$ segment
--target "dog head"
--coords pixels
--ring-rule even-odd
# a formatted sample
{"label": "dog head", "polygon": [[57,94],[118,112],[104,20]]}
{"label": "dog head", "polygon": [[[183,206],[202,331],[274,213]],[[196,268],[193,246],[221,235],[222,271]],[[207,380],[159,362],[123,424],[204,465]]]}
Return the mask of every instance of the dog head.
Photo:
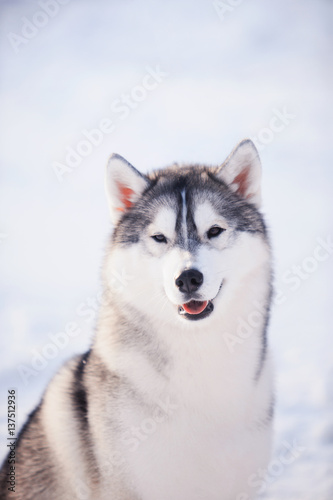
{"label": "dog head", "polygon": [[250,140],[243,140],[220,167],[211,167],[196,165],[180,167],[176,165],[144,176],[119,155],[112,155],[108,163],[106,173],[106,188],[114,229],[110,251],[107,260],[105,279],[117,302],[124,308],[129,307],[160,322],[184,324],[196,324],[219,317],[219,306],[233,291],[241,289],[246,280],[259,275],[263,268],[268,272],[269,254],[265,226],[259,210],[260,198],[261,165],[256,148]]}

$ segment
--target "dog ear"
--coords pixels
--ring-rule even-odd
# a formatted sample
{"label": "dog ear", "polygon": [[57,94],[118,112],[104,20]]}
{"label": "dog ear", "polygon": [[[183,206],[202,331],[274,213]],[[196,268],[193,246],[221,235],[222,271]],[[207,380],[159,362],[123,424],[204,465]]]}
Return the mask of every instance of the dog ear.
{"label": "dog ear", "polygon": [[129,163],[124,158],[117,154],[112,154],[107,163],[106,171],[105,186],[112,221],[115,225],[123,213],[129,209],[138,199],[144,190],[148,187],[149,183],[148,179],[138,171]]}
{"label": "dog ear", "polygon": [[219,169],[217,175],[219,178],[229,185],[230,189],[258,207],[260,207],[261,201],[261,191],[260,187],[261,181],[261,164],[258,152],[253,142],[249,139],[245,139],[239,143]]}

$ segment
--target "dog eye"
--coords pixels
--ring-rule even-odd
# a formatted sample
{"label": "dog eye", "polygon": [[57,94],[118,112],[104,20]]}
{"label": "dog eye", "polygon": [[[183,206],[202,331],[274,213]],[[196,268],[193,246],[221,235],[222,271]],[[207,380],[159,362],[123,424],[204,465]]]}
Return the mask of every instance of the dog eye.
{"label": "dog eye", "polygon": [[224,233],[225,229],[218,226],[213,226],[208,230],[207,235],[208,239],[210,239],[219,236],[223,231]]}
{"label": "dog eye", "polygon": [[162,234],[155,234],[157,235],[153,235],[152,237],[156,242],[161,243],[167,243],[167,241],[166,237]]}

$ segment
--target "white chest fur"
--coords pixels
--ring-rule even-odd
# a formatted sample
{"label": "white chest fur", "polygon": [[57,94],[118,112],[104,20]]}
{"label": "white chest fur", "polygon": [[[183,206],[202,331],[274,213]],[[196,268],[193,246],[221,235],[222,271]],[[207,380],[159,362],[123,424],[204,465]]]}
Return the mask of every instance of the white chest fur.
{"label": "white chest fur", "polygon": [[[226,334],[238,335],[239,320],[248,321],[256,307],[253,302],[264,304],[268,293],[267,270],[254,272],[247,280],[242,279],[241,285],[226,286],[215,302],[216,311],[203,323],[178,330],[157,324],[152,329],[153,344],[149,344],[149,334],[145,344],[132,345],[110,344],[111,325],[101,331],[96,344],[97,352],[111,370],[127,380],[134,391],[124,396],[117,406],[119,426],[116,439],[105,440],[106,453],[116,447],[127,482],[131,482],[140,499],[149,500],[250,500],[256,493],[251,484],[251,476],[267,465],[270,451],[271,423],[268,417],[272,400],[272,387],[271,364],[267,355],[259,378],[256,380],[262,352],[265,312],[261,312],[254,328],[231,349],[226,339]],[[158,371],[154,365],[157,358],[165,356],[166,362]],[[103,441],[109,432],[106,427],[103,431]],[[114,412],[113,400],[109,411]]]}
{"label": "white chest fur", "polygon": [[[270,425],[262,425],[269,410],[272,396],[270,361],[266,360],[260,380],[254,380],[259,341],[258,336],[248,339],[247,345],[240,345],[237,353],[230,353],[222,337],[212,335],[203,339],[193,338],[191,344],[179,342],[171,370],[166,379],[162,375],[152,378],[149,363],[142,358],[135,363],[131,357],[136,386],[141,394],[145,394],[142,401],[133,399],[123,411],[120,406],[122,429],[118,444],[128,478],[144,500],[249,500],[255,492],[250,483],[250,476],[267,464],[270,451],[271,430]],[[128,376],[131,380],[131,374],[127,367]]]}

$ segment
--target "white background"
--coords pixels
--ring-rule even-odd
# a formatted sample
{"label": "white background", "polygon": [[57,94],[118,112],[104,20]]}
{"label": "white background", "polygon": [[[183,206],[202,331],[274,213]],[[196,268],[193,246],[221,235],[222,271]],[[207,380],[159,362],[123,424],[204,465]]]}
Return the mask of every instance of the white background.
{"label": "white background", "polygon": [[[74,353],[82,352],[89,344],[95,323],[78,314],[78,307],[94,308],[100,289],[100,264],[110,227],[103,185],[104,167],[109,154],[117,151],[143,172],[177,161],[220,164],[240,139],[251,136],[259,142],[263,168],[263,210],[270,229],[275,261],[276,298],[270,325],[270,342],[275,355],[277,376],[276,449],[266,482],[266,499],[331,500],[333,491],[333,428],[332,251],[320,250],[321,260],[314,258],[319,242],[333,237],[330,191],[332,184],[332,65],[332,2],[327,0],[224,1],[218,9],[211,1],[98,1],[76,0],[66,1],[50,15],[40,14],[42,2],[1,0],[0,158],[1,162],[0,207],[0,283],[1,347],[0,358],[1,458],[5,454],[7,389],[14,386],[18,392],[20,426],[39,400],[46,385],[59,366]],[[68,148],[75,148],[85,138],[82,131],[96,128],[104,117],[113,121],[115,131],[104,135],[101,145],[91,147],[91,151],[72,172],[64,174],[60,183],[54,171],[54,162],[64,162]],[[69,322],[75,322],[81,327],[81,336],[73,338],[34,376],[24,379],[19,373],[19,366],[31,367],[32,360],[50,341],[49,335],[63,332]],[[135,106],[125,118],[110,107],[125,94],[142,95],[135,87],[140,86],[149,68],[158,68],[166,75],[154,90],[147,91],[142,101],[132,100]],[[295,441],[298,452],[290,465],[281,465],[280,455]],[[277,112],[289,116],[277,131],[269,131]],[[28,30],[27,20],[40,26]]]}

